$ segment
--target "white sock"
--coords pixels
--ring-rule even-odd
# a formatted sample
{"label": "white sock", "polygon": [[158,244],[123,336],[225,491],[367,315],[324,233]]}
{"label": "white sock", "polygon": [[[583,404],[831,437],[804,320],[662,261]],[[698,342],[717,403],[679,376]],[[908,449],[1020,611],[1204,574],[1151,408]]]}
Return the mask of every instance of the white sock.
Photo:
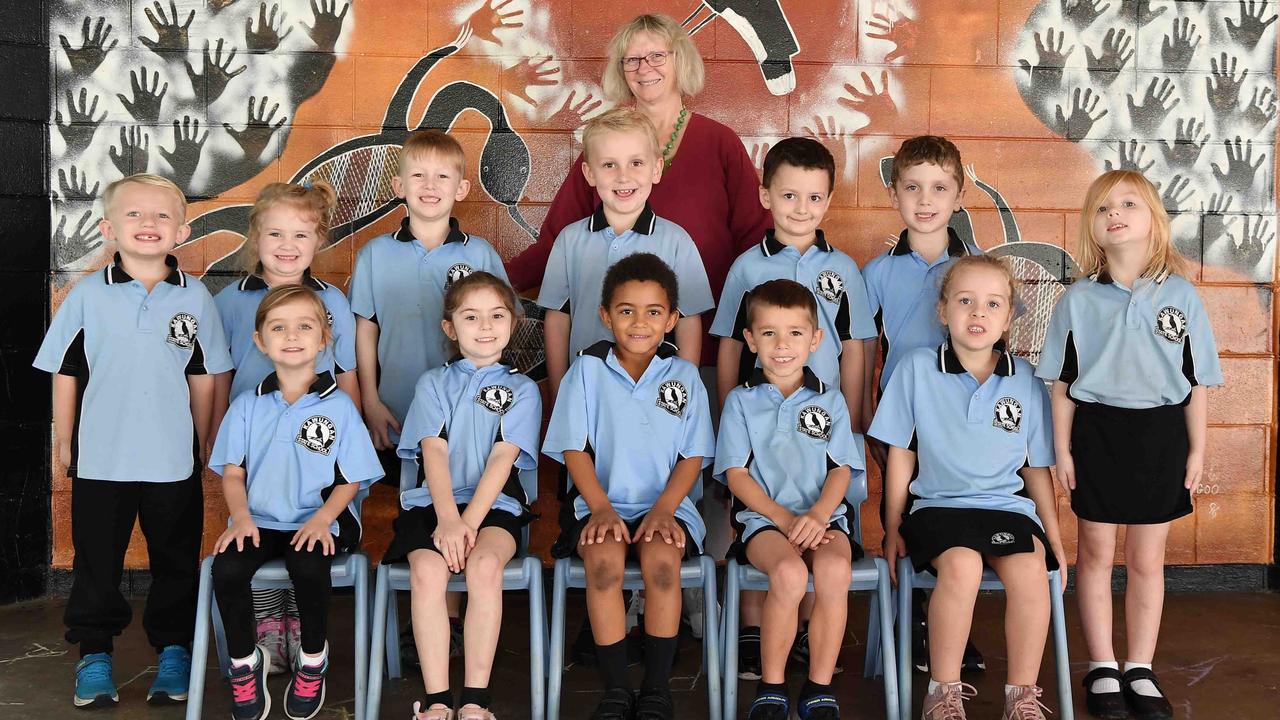
{"label": "white sock", "polygon": [[327,657],[327,641],[321,652],[313,655],[303,652],[299,649],[299,665],[305,667],[320,667],[324,662]]}
{"label": "white sock", "polygon": [[1014,695],[1018,693],[1020,686],[1016,686],[1008,684],[1005,684],[1004,689],[1004,693],[1006,698],[1012,697]]}
{"label": "white sock", "polygon": [[937,689],[940,684],[932,679],[928,681],[927,694],[931,694]]}
{"label": "white sock", "polygon": [[[1090,688],[1091,692],[1096,693],[1115,693],[1121,690],[1119,680],[1111,678],[1099,678],[1094,681]],[[1094,662],[1089,662],[1089,671],[1099,668],[1109,668],[1119,670],[1119,665],[1115,660],[1110,661]]]}
{"label": "white sock", "polygon": [[250,656],[242,658],[235,658],[231,659],[231,663],[232,667],[247,667],[256,669],[258,665],[258,653],[256,649]]}
{"label": "white sock", "polygon": [[[1150,680],[1140,679],[1129,684],[1132,690],[1139,695],[1147,697],[1163,697],[1161,692],[1157,688]],[[1137,663],[1126,661],[1124,665],[1124,672],[1137,668],[1152,669],[1152,664],[1148,663]]]}

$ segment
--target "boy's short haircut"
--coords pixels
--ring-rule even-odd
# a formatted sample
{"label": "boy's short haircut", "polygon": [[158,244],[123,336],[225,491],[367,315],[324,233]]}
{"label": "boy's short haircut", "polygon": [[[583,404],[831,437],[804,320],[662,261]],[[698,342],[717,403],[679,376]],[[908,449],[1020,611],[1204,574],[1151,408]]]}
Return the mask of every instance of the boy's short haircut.
{"label": "boy's short haircut", "polygon": [[606,132],[631,132],[643,134],[650,143],[655,157],[661,153],[656,129],[650,119],[640,111],[630,107],[618,107],[601,114],[587,121],[584,127],[582,139],[584,160],[589,160],[593,139]]}
{"label": "boy's short haircut", "polygon": [[891,184],[895,185],[903,173],[909,168],[926,163],[931,163],[949,172],[957,181],[959,188],[963,188],[964,182],[963,162],[958,148],[949,140],[942,136],[922,135],[905,140],[894,155],[891,174]]}
{"label": "boy's short haircut", "polygon": [[104,213],[109,213],[116,193],[121,186],[128,184],[134,184],[150,186],[170,191],[175,194],[180,203],[184,222],[187,210],[187,200],[182,190],[172,181],[159,175],[148,173],[137,173],[116,180],[108,184],[103,193],[103,199]]}
{"label": "boy's short haircut", "polygon": [[601,297],[601,306],[607,309],[611,305],[617,289],[626,282],[639,281],[655,282],[661,286],[667,295],[668,309],[673,310],[679,306],[678,281],[674,271],[656,255],[649,253],[636,253],[620,260],[609,268],[603,281]]}
{"label": "boy's short haircut", "polygon": [[466,161],[465,152],[460,143],[452,136],[439,130],[417,130],[410,133],[402,145],[397,168],[398,173],[403,171],[405,161],[410,158],[416,158],[431,154],[438,154],[443,158],[453,162],[459,173],[464,173]]}
{"label": "boy's short haircut", "polygon": [[280,285],[269,290],[260,302],[255,314],[254,325],[255,331],[260,332],[267,319],[268,314],[275,308],[296,300],[307,301],[314,305],[314,309],[321,327],[323,344],[327,345],[332,339],[332,329],[327,319],[329,315],[323,301],[317,293],[309,287],[304,285]]}
{"label": "boy's short haircut", "polygon": [[835,160],[829,150],[820,142],[814,139],[805,137],[791,137],[783,140],[774,145],[767,153],[763,163],[763,174],[762,185],[766,188],[770,187],[773,177],[780,166],[786,165],[802,169],[826,171],[829,181],[828,191],[834,190],[835,172]]}
{"label": "boy's short haircut", "polygon": [[808,288],[795,281],[787,279],[775,279],[762,283],[747,293],[746,300],[746,319],[748,328],[754,328],[755,316],[758,309],[765,306],[787,309],[800,309],[806,311],[814,328],[819,328],[816,300]]}

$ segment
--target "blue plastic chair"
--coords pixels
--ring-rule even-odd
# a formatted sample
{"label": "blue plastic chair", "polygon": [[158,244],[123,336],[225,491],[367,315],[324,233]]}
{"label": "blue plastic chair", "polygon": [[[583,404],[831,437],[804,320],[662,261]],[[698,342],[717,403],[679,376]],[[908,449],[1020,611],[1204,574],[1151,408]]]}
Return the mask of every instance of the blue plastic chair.
{"label": "blue plastic chair", "polygon": [[[376,573],[371,656],[366,713],[368,718],[377,718],[379,713],[383,676],[384,657],[388,675],[393,678],[401,677],[401,668],[398,637],[399,625],[395,591],[411,590],[410,569],[407,562],[378,566]],[[546,614],[541,561],[537,556],[521,555],[511,560],[504,569],[502,583],[503,591],[521,590],[529,592],[530,660],[530,717],[534,720],[542,720],[545,706],[545,682]],[[465,574],[452,575],[447,585],[448,592],[467,592]],[[523,531],[523,547],[528,548],[528,526]]]}
{"label": "blue plastic chair", "polygon": [[[708,679],[709,720],[720,720],[721,693],[720,682],[720,646],[715,562],[708,556],[702,555],[683,561],[680,571],[680,588],[702,587],[704,599],[703,669]],[[551,625],[547,698],[547,720],[558,720],[564,664],[565,598],[568,588],[586,588],[586,570],[580,559],[563,558],[555,563],[551,613]],[[639,564],[628,563],[624,571],[623,589],[638,590],[644,587]]]}
{"label": "blue plastic chair", "polygon": [[[186,720],[197,720],[201,717],[209,637],[209,619],[213,624],[219,667],[223,677],[229,676],[230,662],[226,648],[225,632],[212,590],[212,567],[214,556],[209,556],[202,561],[198,594],[188,702],[186,712]],[[354,587],[355,611],[355,718],[364,720],[369,639],[368,620],[368,559],[361,551],[336,554],[331,567],[332,587]],[[254,588],[288,588],[293,587],[282,557],[265,563],[254,576],[252,583]]]}
{"label": "blue plastic chair", "polygon": [[[913,620],[911,597],[914,588],[932,589],[936,586],[936,576],[928,572],[915,573],[909,557],[898,560],[898,643],[899,651],[898,662],[900,710],[902,719],[910,718],[912,709],[912,648],[910,634]],[[1051,628],[1054,641],[1055,668],[1061,719],[1074,720],[1074,713],[1062,590],[1062,579],[1060,571],[1050,571],[1048,575],[1051,605]],[[979,590],[1004,590],[1003,586],[995,572],[989,568],[984,571]]]}

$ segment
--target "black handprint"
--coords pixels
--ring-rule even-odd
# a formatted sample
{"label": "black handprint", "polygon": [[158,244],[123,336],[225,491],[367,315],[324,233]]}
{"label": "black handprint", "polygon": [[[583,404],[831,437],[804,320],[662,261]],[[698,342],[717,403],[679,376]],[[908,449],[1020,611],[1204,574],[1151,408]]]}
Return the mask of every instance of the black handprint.
{"label": "black handprint", "polygon": [[1162,187],[1162,182],[1156,181],[1156,188],[1162,189],[1161,200],[1166,211],[1170,213],[1178,213],[1182,205],[1194,195],[1195,191],[1188,188],[1191,178],[1176,173],[1167,187]]}
{"label": "black handprint", "polygon": [[1124,29],[1111,28],[1105,33],[1099,53],[1095,56],[1091,48],[1086,45],[1085,52],[1087,57],[1090,78],[1096,83],[1109,86],[1116,78],[1119,72],[1133,56],[1133,36],[1127,34]]}
{"label": "black handprint", "polygon": [[273,3],[268,18],[266,2],[262,2],[259,9],[258,22],[258,30],[253,30],[253,16],[247,17],[245,23],[245,39],[248,52],[256,54],[273,52],[292,31],[292,25],[282,34],[278,31],[284,26],[288,14],[280,11],[278,25],[277,20],[278,4]]}
{"label": "black handprint", "polygon": [[1135,129],[1144,134],[1154,134],[1170,111],[1179,104],[1181,98],[1173,98],[1171,103],[1167,104],[1174,92],[1174,86],[1170,78],[1153,77],[1144,94],[1141,105],[1136,104],[1132,94],[1127,94],[1127,103],[1132,124]]}
{"label": "black handprint", "polygon": [[1220,61],[1211,57],[1211,76],[1205,78],[1205,84],[1206,94],[1209,102],[1217,114],[1221,115],[1234,111],[1239,101],[1243,83],[1249,72],[1246,67],[1237,78],[1236,73],[1238,58],[1233,56],[1229,58],[1226,52],[1222,52]]}
{"label": "black handprint", "polygon": [[1233,200],[1232,195],[1224,194],[1220,197],[1217,193],[1212,193],[1208,209],[1201,201],[1202,227],[1202,239],[1205,248],[1228,234],[1230,227],[1238,220],[1237,216],[1227,216]]}
{"label": "black handprint", "polygon": [[172,151],[165,150],[162,146],[158,146],[158,152],[169,164],[173,170],[173,180],[182,188],[186,190],[200,162],[202,149],[209,133],[207,128],[201,137],[199,120],[185,115],[181,123],[176,118],[173,122],[174,147]]}
{"label": "black handprint", "polygon": [[223,127],[242,148],[247,159],[257,161],[275,133],[286,122],[287,116],[283,116],[273,125],[272,123],[279,108],[279,103],[275,103],[268,113],[266,108],[269,100],[265,95],[255,113],[255,96],[249,96],[246,126],[243,131],[236,131],[229,123],[223,123]]}
{"label": "black handprint", "polygon": [[1253,160],[1252,140],[1245,141],[1239,135],[1233,140],[1223,141],[1227,156],[1227,167],[1225,173],[1217,163],[1210,163],[1215,177],[1224,189],[1232,190],[1240,194],[1247,194],[1252,186],[1255,174],[1267,157],[1265,153],[1260,153],[1255,164]]}
{"label": "black handprint", "polygon": [[1167,8],[1162,7],[1152,12],[1150,0],[1121,0],[1119,11],[1120,17],[1135,21],[1141,27],[1151,22],[1164,13]]}
{"label": "black handprint", "polygon": [[1189,17],[1174,18],[1171,33],[1164,36],[1161,48],[1161,57],[1165,71],[1184,71],[1189,67],[1199,43],[1202,38],[1196,34],[1197,26],[1191,22]]}
{"label": "black handprint", "polygon": [[310,0],[310,5],[314,18],[312,26],[302,25],[321,52],[329,53],[333,52],[340,34],[345,17],[351,6],[348,2],[342,9],[340,14],[335,11],[338,0]]}
{"label": "black handprint", "polygon": [[1033,35],[1038,55],[1037,64],[1033,67],[1024,59],[1019,59],[1019,65],[1029,74],[1032,94],[1044,97],[1057,91],[1061,86],[1063,71],[1067,58],[1075,49],[1074,44],[1064,50],[1065,40],[1065,32],[1058,32],[1055,41],[1054,30],[1051,26],[1043,39],[1039,32]]}
{"label": "black handprint", "polygon": [[194,19],[195,11],[191,9],[184,23],[179,24],[178,11],[174,0],[170,1],[171,18],[167,16],[159,0],[153,2],[154,12],[152,8],[144,8],[144,13],[158,35],[156,41],[142,36],[138,39],[153,52],[166,56],[162,51],[177,51],[186,52],[189,47],[189,28]]}
{"label": "black handprint", "polygon": [[148,87],[147,69],[144,65],[139,72],[130,71],[130,83],[133,96],[132,102],[120,93],[116,95],[124,107],[135,120],[146,123],[154,122],[159,118],[163,99],[170,85],[166,81],[162,88],[160,84],[160,75],[159,71],[153,72],[152,86]]}
{"label": "black handprint", "polygon": [[215,52],[211,55],[209,41],[205,39],[202,58],[202,73],[197,73],[189,61],[183,60],[194,91],[198,94],[202,82],[205,88],[206,103],[211,103],[220,97],[232,79],[245,71],[248,66],[242,65],[234,71],[229,70],[237,51],[232,47],[224,59],[223,54],[224,40],[217,39]]}
{"label": "black handprint", "polygon": [[94,118],[99,98],[96,94],[89,103],[85,87],[80,89],[78,106],[70,89],[66,90],[66,100],[68,108],[67,120],[65,124],[61,110],[55,110],[55,123],[67,146],[68,154],[76,154],[88,147],[98,127],[107,116],[105,112],[102,117]]}
{"label": "black handprint", "polygon": [[69,60],[73,73],[82,77],[92,74],[104,60],[108,52],[117,46],[119,40],[113,39],[108,46],[106,42],[112,30],[112,25],[106,24],[104,28],[105,17],[99,16],[91,34],[90,28],[91,18],[85,16],[82,27],[82,47],[73,50],[67,37],[59,34],[60,43]]}
{"label": "black handprint", "polygon": [[1206,133],[1203,137],[1199,137],[1205,128],[1205,122],[1200,119],[1198,127],[1196,118],[1192,117],[1185,120],[1179,118],[1176,122],[1175,138],[1172,145],[1163,138],[1160,142],[1167,164],[1190,169],[1198,160],[1204,147],[1212,136]]}
{"label": "black handprint", "polygon": [[1091,89],[1076,88],[1072,91],[1071,102],[1071,112],[1069,116],[1065,114],[1062,106],[1058,105],[1056,110],[1057,130],[1059,134],[1070,140],[1077,141],[1086,137],[1096,121],[1108,114],[1108,109],[1104,108],[1100,113],[1094,115],[1102,95],[1093,93]]}
{"label": "black handprint", "polygon": [[1084,29],[1095,21],[1098,17],[1110,7],[1110,3],[1099,6],[1102,0],[1061,0],[1061,10],[1063,18],[1072,23],[1077,29]]}
{"label": "black handprint", "polygon": [[1260,89],[1255,87],[1251,99],[1245,109],[1243,115],[1246,122],[1255,132],[1259,132],[1275,119],[1277,112],[1277,97],[1269,85]]}
{"label": "black handprint", "polygon": [[96,223],[90,224],[93,216],[92,210],[86,210],[77,222],[74,230],[69,237],[65,232],[67,220],[66,214],[61,217],[52,237],[51,248],[52,259],[55,267],[63,268],[101,246],[104,242]]}
{"label": "black handprint", "polygon": [[118,152],[114,145],[109,148],[109,156],[112,162],[122,175],[126,176],[146,171],[149,155],[149,134],[145,132],[138,126],[120,127],[120,148]]}
{"label": "black handprint", "polygon": [[1261,2],[1239,0],[1240,20],[1238,24],[1233,23],[1229,17],[1224,20],[1229,34],[1234,41],[1251,50],[1257,47],[1264,33],[1271,24],[1277,21],[1277,15],[1273,14],[1264,20],[1268,5],[1267,1]]}
{"label": "black handprint", "polygon": [[1154,165],[1154,160],[1142,165],[1145,158],[1146,146],[1141,144],[1135,139],[1131,139],[1127,144],[1123,141],[1117,142],[1118,158],[1118,165],[1113,166],[1110,160],[1104,160],[1105,171],[1111,171],[1116,169],[1125,170],[1130,170],[1144,173]]}
{"label": "black handprint", "polygon": [[[1233,236],[1227,246],[1233,268],[1249,269],[1255,266],[1260,262],[1268,247],[1275,239],[1275,232],[1270,231],[1270,220],[1264,216],[1254,216],[1244,215],[1239,244],[1235,242]],[[1254,219],[1251,230],[1250,217]]]}
{"label": "black handprint", "polygon": [[95,182],[91,191],[88,187],[88,177],[86,173],[78,173],[76,166],[72,165],[69,172],[69,180],[67,172],[59,167],[58,172],[59,196],[64,200],[92,200],[96,198],[101,182]]}

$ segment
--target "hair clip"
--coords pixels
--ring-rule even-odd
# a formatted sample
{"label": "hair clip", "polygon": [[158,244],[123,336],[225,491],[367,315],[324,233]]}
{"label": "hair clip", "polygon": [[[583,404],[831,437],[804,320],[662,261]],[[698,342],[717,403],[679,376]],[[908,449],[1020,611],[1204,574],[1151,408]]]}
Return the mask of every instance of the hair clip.
{"label": "hair clip", "polygon": [[302,184],[303,188],[309,190],[313,188],[313,184],[309,181],[304,181]]}

